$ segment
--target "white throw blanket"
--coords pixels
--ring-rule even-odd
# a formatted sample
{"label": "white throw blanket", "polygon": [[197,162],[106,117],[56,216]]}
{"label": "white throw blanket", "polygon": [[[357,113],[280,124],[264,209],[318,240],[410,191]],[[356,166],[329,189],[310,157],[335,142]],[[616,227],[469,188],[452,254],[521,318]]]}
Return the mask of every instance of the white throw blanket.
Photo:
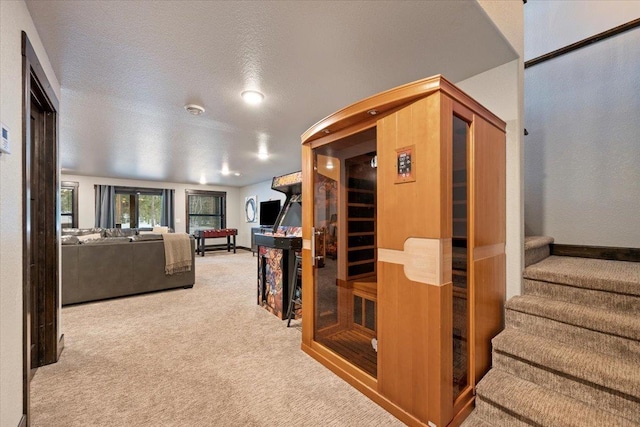
{"label": "white throw blanket", "polygon": [[164,243],[165,255],[165,274],[170,275],[177,273],[191,271],[192,265],[192,257],[190,239],[189,235],[185,233],[165,233],[167,234],[162,234]]}

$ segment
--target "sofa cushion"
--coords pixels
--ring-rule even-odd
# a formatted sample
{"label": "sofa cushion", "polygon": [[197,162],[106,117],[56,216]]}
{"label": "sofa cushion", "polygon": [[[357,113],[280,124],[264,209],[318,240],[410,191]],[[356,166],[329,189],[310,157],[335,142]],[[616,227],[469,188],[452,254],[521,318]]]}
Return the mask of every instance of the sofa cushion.
{"label": "sofa cushion", "polygon": [[154,233],[146,233],[144,234],[140,234],[132,237],[131,240],[132,242],[141,241],[163,240],[162,234]]}
{"label": "sofa cushion", "polygon": [[108,237],[106,238],[115,237],[129,237],[133,236],[137,234],[137,230],[136,229],[128,228],[108,228],[110,229],[105,229],[103,232],[103,237]]}
{"label": "sofa cushion", "polygon": [[77,235],[78,240],[82,243],[84,243],[90,240],[94,240],[99,239],[102,237],[101,233],[91,233],[93,234],[89,234]]}
{"label": "sofa cushion", "polygon": [[121,243],[127,243],[131,242],[131,238],[129,237],[103,237],[105,238],[101,238],[89,239],[82,242],[85,245],[91,244],[92,245],[106,244]]}
{"label": "sofa cushion", "polygon": [[61,238],[61,244],[64,245],[72,245],[79,244],[80,242],[77,236],[71,235],[63,235]]}
{"label": "sofa cushion", "polygon": [[62,235],[68,235],[79,236],[93,234],[102,232],[102,228],[64,228],[60,231]]}

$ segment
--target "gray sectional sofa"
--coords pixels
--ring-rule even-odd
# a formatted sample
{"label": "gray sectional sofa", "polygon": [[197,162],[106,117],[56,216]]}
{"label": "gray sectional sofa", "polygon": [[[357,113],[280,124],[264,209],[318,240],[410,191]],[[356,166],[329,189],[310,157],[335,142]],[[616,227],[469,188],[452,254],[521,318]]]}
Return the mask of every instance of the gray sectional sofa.
{"label": "gray sectional sofa", "polygon": [[[138,234],[137,230],[122,231],[93,229],[63,231],[62,243],[62,305],[81,303],[175,288],[192,288],[195,282],[195,260],[194,256],[195,242],[191,236],[192,271],[169,275],[165,275],[165,266],[164,243],[161,235],[147,234]],[[88,235],[97,237],[87,239],[82,239]]]}

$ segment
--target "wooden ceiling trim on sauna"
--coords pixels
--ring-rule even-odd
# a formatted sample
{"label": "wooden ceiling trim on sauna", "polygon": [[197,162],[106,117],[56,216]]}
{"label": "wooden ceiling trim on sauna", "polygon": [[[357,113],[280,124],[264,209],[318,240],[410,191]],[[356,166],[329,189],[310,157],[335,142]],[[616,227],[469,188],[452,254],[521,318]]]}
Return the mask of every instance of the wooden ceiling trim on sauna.
{"label": "wooden ceiling trim on sauna", "polygon": [[[470,107],[475,113],[500,130],[505,131],[506,123],[480,104],[463,91],[459,89],[441,75],[438,75],[409,83],[393,89],[371,96],[348,106],[330,115],[319,121],[302,134],[301,138],[302,144],[311,143],[315,147],[349,136],[359,131],[373,127],[378,120],[421,98],[440,90],[459,103],[463,103]],[[368,114],[372,110],[376,110],[378,114],[372,115]],[[357,130],[352,128],[357,125]]]}

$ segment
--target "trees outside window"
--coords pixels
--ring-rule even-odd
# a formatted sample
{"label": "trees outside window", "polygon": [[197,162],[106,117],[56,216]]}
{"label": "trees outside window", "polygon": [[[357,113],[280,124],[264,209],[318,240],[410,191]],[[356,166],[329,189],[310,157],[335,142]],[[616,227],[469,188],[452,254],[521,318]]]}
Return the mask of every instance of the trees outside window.
{"label": "trees outside window", "polygon": [[188,234],[192,234],[199,229],[215,229],[226,228],[226,192],[205,191],[197,190],[186,190],[186,226]]}
{"label": "trees outside window", "polygon": [[162,189],[140,189],[120,187],[116,188],[115,219],[116,227],[127,228],[151,228],[161,224],[162,206]]}
{"label": "trees outside window", "polygon": [[60,191],[60,216],[61,228],[78,228],[78,182],[62,181]]}

